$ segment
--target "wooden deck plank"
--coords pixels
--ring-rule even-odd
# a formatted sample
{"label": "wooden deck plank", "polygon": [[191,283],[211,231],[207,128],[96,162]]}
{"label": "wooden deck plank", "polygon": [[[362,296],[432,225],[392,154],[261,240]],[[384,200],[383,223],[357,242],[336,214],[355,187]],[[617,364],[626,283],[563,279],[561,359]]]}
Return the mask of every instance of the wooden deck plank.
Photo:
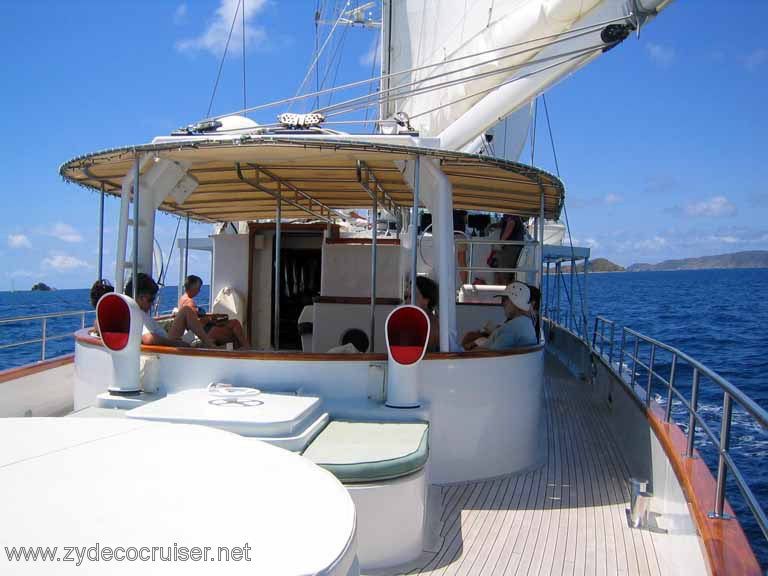
{"label": "wooden deck plank", "polygon": [[415,574],[451,576],[595,574],[599,576],[616,574],[658,576],[660,570],[653,539],[649,533],[628,528],[624,511],[628,505],[628,469],[610,430],[605,415],[607,408],[586,397],[584,388],[554,358],[547,358],[543,428],[547,433],[547,454],[542,467],[518,475],[441,487],[442,544],[437,552],[425,554],[408,566],[375,572],[379,574]]}

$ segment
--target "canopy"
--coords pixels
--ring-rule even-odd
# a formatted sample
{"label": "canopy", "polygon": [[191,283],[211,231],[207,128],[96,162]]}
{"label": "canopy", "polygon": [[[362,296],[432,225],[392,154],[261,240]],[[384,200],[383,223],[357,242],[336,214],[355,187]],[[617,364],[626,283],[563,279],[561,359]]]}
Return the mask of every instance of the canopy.
{"label": "canopy", "polygon": [[[391,209],[413,206],[413,193],[403,174],[404,162],[419,157],[436,159],[453,186],[453,208],[516,214],[526,217],[538,216],[543,192],[546,219],[558,219],[564,198],[564,186],[555,176],[524,164],[458,152],[419,147],[321,137],[303,138],[297,137],[248,136],[235,139],[186,139],[103,151],[76,158],[62,165],[59,172],[65,180],[119,196],[124,177],[133,170],[136,157],[174,161],[188,168],[187,172],[199,185],[181,204],[169,195],[160,206],[160,210],[202,221],[223,222],[274,218],[278,194],[282,199],[282,218],[343,219],[336,209],[370,209],[374,191],[381,206]],[[141,169],[142,175],[151,168],[152,162],[144,161]]]}

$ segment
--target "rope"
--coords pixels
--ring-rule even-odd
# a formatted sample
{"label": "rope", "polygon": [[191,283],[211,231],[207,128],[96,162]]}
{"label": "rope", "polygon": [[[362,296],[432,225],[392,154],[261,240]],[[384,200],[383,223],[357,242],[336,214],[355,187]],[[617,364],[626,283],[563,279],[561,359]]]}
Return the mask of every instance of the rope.
{"label": "rope", "polygon": [[[428,114],[446,106],[452,105],[467,99],[473,98],[482,94],[488,93],[500,87],[511,83],[534,75],[538,73],[543,72],[578,59],[591,53],[604,50],[604,44],[596,47],[581,50],[580,53],[567,59],[519,76],[487,89],[482,90],[464,97],[420,113],[409,116],[413,119],[423,115]],[[467,80],[461,80],[462,83]]]}
{"label": "rope", "polygon": [[[342,90],[423,70],[437,67],[488,54],[532,44],[537,44],[532,48],[522,51],[527,52],[540,49],[590,34],[605,26],[613,23],[626,21],[632,14],[623,16],[586,26],[572,29],[562,33],[548,35],[512,44],[438,62],[366,79],[327,89],[275,101],[247,108],[218,116],[205,118],[205,120],[214,120],[230,114],[242,114],[293,102],[297,100],[316,97],[332,91]],[[488,62],[492,62],[513,56],[515,54],[504,56]],[[555,39],[555,40],[541,44],[541,41]],[[429,76],[422,81],[430,80]]]}
{"label": "rope", "polygon": [[[559,163],[550,120],[547,103],[545,95],[542,94],[542,100],[544,107],[545,114],[555,167],[557,177],[560,179],[560,172]],[[564,200],[563,205],[563,211],[565,218],[572,258],[571,261],[573,267],[575,264],[575,253],[568,215],[566,202]],[[577,274],[576,279],[576,284],[578,289],[581,308],[581,312],[584,334],[585,337],[587,328],[586,324],[587,320],[584,307],[584,299],[580,280]],[[585,275],[587,272],[587,264],[585,261]]]}
{"label": "rope", "polygon": [[238,2],[229,31],[223,54],[219,65],[217,74],[206,116],[210,118],[210,114],[217,89],[220,79],[223,66],[228,50],[232,34],[242,0],[238,0]]}
{"label": "rope", "polygon": [[[526,62],[511,65],[501,68],[478,73],[436,84],[421,87],[417,86],[433,80],[453,75],[508,58],[530,52],[531,50],[524,50],[520,52],[463,67],[458,69],[445,72],[420,80],[415,81],[379,92],[379,99],[385,94],[399,91],[405,88],[414,88],[403,92],[399,92],[390,97],[396,100],[432,91],[441,88],[464,83],[470,80],[502,74],[539,63],[551,61],[556,59],[590,52],[598,49],[603,50],[608,44],[602,43],[592,46],[531,60]],[[370,97],[364,95],[341,102],[335,105],[318,109],[313,112],[323,113],[327,116],[338,115],[337,109],[353,103],[364,101]],[[494,87],[481,92],[487,92],[496,88]],[[411,114],[411,118],[417,117]]]}
{"label": "rope", "polygon": [[[344,10],[342,9],[332,28],[319,51],[316,52],[315,56],[306,73],[293,99],[288,100],[291,102],[308,97],[313,95],[306,95],[301,98],[298,97],[316,65],[317,65],[319,59],[326,47],[343,16]],[[236,114],[251,111],[251,110],[246,109],[242,111],[236,112]],[[349,4],[348,1],[345,6]]]}

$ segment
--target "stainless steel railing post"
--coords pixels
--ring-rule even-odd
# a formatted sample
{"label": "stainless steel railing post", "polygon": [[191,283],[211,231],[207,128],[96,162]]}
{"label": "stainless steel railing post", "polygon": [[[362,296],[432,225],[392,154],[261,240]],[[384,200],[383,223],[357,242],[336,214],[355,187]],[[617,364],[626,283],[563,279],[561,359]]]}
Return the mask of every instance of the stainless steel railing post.
{"label": "stainless steel railing post", "polygon": [[630,384],[634,393],[634,386],[636,379],[636,369],[639,351],[639,342],[640,344],[639,338],[635,336],[634,350],[633,359],[633,364]]}
{"label": "stainless steel railing post", "polygon": [[85,327],[85,311],[82,311],[81,314],[81,329],[84,329]]}
{"label": "stainless steel railing post", "polygon": [[652,344],[651,348],[649,365],[648,372],[648,377],[646,393],[646,406],[649,407],[651,402],[652,385],[654,373],[654,366],[656,346]]}
{"label": "stainless steel railing post", "polygon": [[671,415],[671,411],[673,396],[674,382],[676,371],[677,355],[673,353],[668,386],[668,390],[667,403],[665,411],[665,421],[670,423]]}
{"label": "stainless steel railing post", "polygon": [[603,352],[605,344],[605,330],[606,322],[603,320],[601,323],[600,339],[601,344],[600,349],[600,356],[604,356]]}
{"label": "stainless steel railing post", "polygon": [[47,322],[47,318],[43,316],[42,320],[42,324],[41,347],[41,361],[45,360],[46,356],[46,344]]}
{"label": "stainless steel railing post", "polygon": [[691,411],[689,419],[688,433],[687,440],[686,457],[691,458],[693,457],[696,420],[695,415],[697,409],[699,381],[699,373],[698,368],[694,367],[693,372],[693,376],[691,392]]}
{"label": "stainless steel railing post", "polygon": [[609,358],[609,364],[612,368],[613,364],[613,351],[614,347],[615,329],[615,323],[611,323],[610,335]]}
{"label": "stainless steel railing post", "polygon": [[725,488],[725,484],[727,476],[727,468],[725,458],[729,447],[730,433],[732,414],[732,400],[728,392],[724,392],[723,410],[720,439],[717,482],[714,515],[710,514],[709,517],[722,518],[730,518],[724,512]]}
{"label": "stainless steel railing post", "polygon": [[619,364],[619,376],[622,377],[623,367],[623,361],[625,348],[626,338],[626,331],[622,328],[622,334],[620,351]]}
{"label": "stainless steel railing post", "polygon": [[599,317],[595,317],[593,332],[592,346],[593,350],[596,349],[597,328],[598,326]]}

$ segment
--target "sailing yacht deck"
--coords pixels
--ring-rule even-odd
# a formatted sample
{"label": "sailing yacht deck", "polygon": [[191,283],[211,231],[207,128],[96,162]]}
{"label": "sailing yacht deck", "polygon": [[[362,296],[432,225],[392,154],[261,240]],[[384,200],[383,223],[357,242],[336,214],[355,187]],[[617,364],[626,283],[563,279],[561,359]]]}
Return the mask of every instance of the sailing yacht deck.
{"label": "sailing yacht deck", "polygon": [[547,419],[547,463],[531,472],[478,482],[463,483],[440,488],[443,505],[441,541],[436,552],[426,553],[412,564],[374,574],[478,575],[549,574],[660,574],[660,567],[651,532],[629,529],[625,513],[629,501],[627,468],[599,407],[582,395],[579,382],[549,353],[546,362],[545,400]]}

